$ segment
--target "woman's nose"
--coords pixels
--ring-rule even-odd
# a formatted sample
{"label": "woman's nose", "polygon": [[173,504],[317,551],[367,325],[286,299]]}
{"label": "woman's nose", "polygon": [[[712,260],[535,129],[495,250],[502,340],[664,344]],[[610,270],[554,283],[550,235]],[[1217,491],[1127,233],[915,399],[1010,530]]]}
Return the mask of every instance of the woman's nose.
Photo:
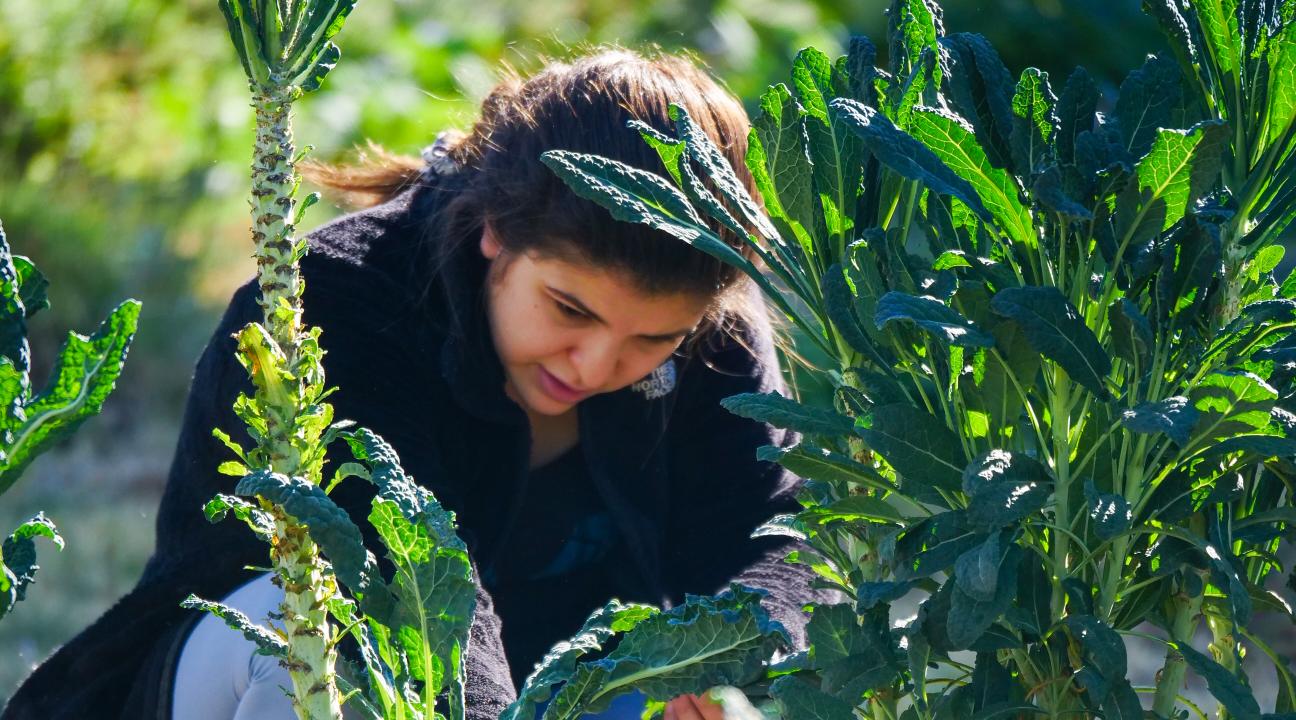
{"label": "woman's nose", "polygon": [[596,338],[581,344],[574,349],[572,359],[582,389],[591,390],[605,386],[614,374],[618,363],[619,347],[614,340]]}

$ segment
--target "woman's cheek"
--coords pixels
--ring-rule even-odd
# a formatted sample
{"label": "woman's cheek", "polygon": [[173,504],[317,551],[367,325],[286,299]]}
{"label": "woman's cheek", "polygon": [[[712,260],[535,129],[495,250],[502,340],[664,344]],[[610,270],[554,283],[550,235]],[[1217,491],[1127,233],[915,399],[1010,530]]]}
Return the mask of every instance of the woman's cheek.
{"label": "woman's cheek", "polygon": [[[523,362],[551,362],[560,355],[566,348],[571,346],[573,340],[570,336],[570,330],[541,319],[532,322],[521,324],[516,328],[516,346]],[[561,370],[566,369],[562,366],[553,369]]]}

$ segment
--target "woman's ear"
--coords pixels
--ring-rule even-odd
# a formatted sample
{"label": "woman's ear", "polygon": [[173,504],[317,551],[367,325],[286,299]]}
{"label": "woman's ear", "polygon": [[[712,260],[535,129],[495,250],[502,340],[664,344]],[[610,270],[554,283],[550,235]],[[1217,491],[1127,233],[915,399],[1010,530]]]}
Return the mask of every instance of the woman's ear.
{"label": "woman's ear", "polygon": [[480,241],[480,249],[483,256],[489,260],[493,260],[500,254],[502,247],[492,229],[489,223],[485,223]]}

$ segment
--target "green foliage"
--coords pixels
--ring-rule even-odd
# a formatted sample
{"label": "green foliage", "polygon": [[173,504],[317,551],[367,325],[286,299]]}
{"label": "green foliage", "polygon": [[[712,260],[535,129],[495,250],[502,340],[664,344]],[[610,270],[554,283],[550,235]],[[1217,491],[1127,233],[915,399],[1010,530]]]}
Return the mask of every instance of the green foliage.
{"label": "green foliage", "polygon": [[[355,626],[362,641],[374,644],[385,666],[369,667],[369,701],[384,710],[384,717],[395,717],[402,698],[422,696],[414,707],[429,717],[443,691],[448,697],[449,718],[463,717],[465,670],[463,662],[476,600],[474,582],[466,547],[454,531],[454,518],[427,491],[405,475],[392,448],[373,433],[363,429],[344,435],[358,461],[367,466],[370,479],[380,488],[368,519],[378,532],[397,574],[391,583],[382,586],[375,577],[362,586],[351,586],[359,598],[372,640],[365,640],[359,625]],[[394,680],[397,692],[375,681],[379,673]]]}
{"label": "green foliage", "polygon": [[1006,288],[995,294],[991,302],[991,309],[1020,326],[1024,336],[1035,351],[1064,369],[1070,378],[1104,400],[1110,395],[1103,382],[1111,370],[1111,362],[1092,330],[1083,322],[1076,307],[1055,287],[1024,286],[1016,288]]}
{"label": "green foliage", "polygon": [[34,537],[46,537],[61,550],[65,544],[53,524],[42,513],[36,516],[20,525],[0,545],[0,620],[10,611],[17,602],[25,598],[27,588],[34,580],[37,567]]}
{"label": "green foliage", "polygon": [[338,62],[340,51],[331,40],[340,30],[355,4],[355,0],[330,0],[326,2],[267,2],[255,0],[220,0],[220,7],[229,27],[229,34],[251,85],[262,88],[291,88],[296,95],[318,89],[324,77]]}
{"label": "green foliage", "polygon": [[[586,714],[605,710],[614,698],[638,689],[651,701],[664,702],[682,694],[701,693],[717,685],[746,685],[764,677],[769,657],[777,650],[787,649],[787,633],[759,604],[765,592],[734,584],[725,592],[713,597],[688,596],[685,603],[665,612],[645,606],[623,605],[614,600],[594,613],[574,638],[553,648],[523,685],[519,698],[501,718],[508,720],[533,717],[538,704],[549,700],[543,720],[575,720]],[[600,659],[589,658],[615,637],[615,647]]]}
{"label": "green foliage", "polygon": [[[1276,551],[1288,536],[1296,455],[1291,347],[1296,346],[1295,281],[1280,282],[1271,274],[1282,254],[1273,244],[1296,210],[1288,179],[1296,128],[1283,68],[1296,8],[1292,3],[1144,3],[1168,34],[1177,62],[1154,55],[1124,81],[1113,113],[1099,114],[1095,82],[1078,69],[1055,95],[1045,72],[1031,68],[1014,81],[987,41],[972,35],[946,36],[939,10],[924,0],[894,0],[890,13],[890,66],[878,70],[872,44],[859,38],[838,62],[807,49],[793,62],[791,89],[777,85],[763,97],[747,160],[776,233],[744,217],[747,238],[780,282],[776,287],[729,249],[694,241],[734,222],[751,200],[740,195],[705,201],[663,179],[640,178],[658,196],[673,196],[671,234],[743,269],[824,353],[817,366],[835,385],[831,404],[747,396],[725,402],[732,411],[804,433],[799,447],[761,453],[807,479],[799,514],[774,518],[757,533],[789,535],[805,542],[788,560],[806,565],[855,604],[813,608],[811,645],[799,662],[767,674],[768,692],[787,717],[909,717],[969,717],[1023,712],[1141,718],[1144,709],[1130,681],[1122,633],[1147,620],[1163,629],[1167,652],[1151,704],[1159,717],[1177,716],[1185,670],[1203,675],[1229,717],[1260,717],[1237,658],[1268,574],[1283,570]],[[706,146],[676,111],[676,184],[714,173]],[[596,187],[626,170],[604,159],[585,158],[559,174],[578,194],[612,206]],[[890,603],[910,593],[923,593],[918,617],[890,633]],[[1210,658],[1188,646],[1203,621],[1214,636]],[[627,208],[644,200],[623,183],[616,203]],[[956,679],[937,685],[927,679],[931,667],[948,669]],[[978,653],[971,672],[950,652],[967,649]]]}
{"label": "green foliage", "polygon": [[905,403],[874,406],[869,414],[858,420],[856,432],[875,452],[885,458],[901,479],[901,491],[905,494],[922,500],[939,502],[943,494],[957,491],[963,470],[968,460],[959,439],[942,423],[937,421],[928,413]]}
{"label": "green foliage", "polygon": [[661,612],[656,608],[612,600],[591,615],[580,630],[568,640],[560,643],[550,650],[527,679],[517,701],[510,706],[500,720],[532,720],[541,706],[552,698],[557,687],[571,679],[578,661],[602,650],[605,643],[619,634],[631,630],[650,617]]}
{"label": "green foliage", "polygon": [[761,394],[748,393],[729,397],[722,401],[722,405],[734,414],[794,430],[799,433],[810,435],[837,435],[849,432],[853,424],[852,420],[829,409],[806,407],[775,393]]}
{"label": "green foliage", "polygon": [[353,523],[345,511],[332,502],[320,487],[303,478],[292,478],[265,470],[258,470],[244,477],[234,489],[239,496],[260,498],[280,508],[304,528],[329,560],[338,579],[348,587],[363,588],[377,571],[374,561],[364,548],[359,528]]}
{"label": "green foliage", "polygon": [[[454,532],[454,518],[429,493],[405,474],[392,447],[368,429],[346,430],[347,424],[338,423],[336,437],[346,440],[355,458],[355,473],[378,486],[369,517],[396,572],[389,582],[379,572],[374,556],[363,546],[359,529],[317,484],[261,470],[246,474],[235,489],[239,495],[259,499],[281,509],[307,532],[329,562],[332,572],[355,601],[336,595],[328,603],[333,620],[361,644],[365,665],[352,672],[350,704],[373,717],[428,716],[444,696],[451,717],[462,717],[465,668],[462,663],[475,604],[475,587],[465,546]],[[266,653],[285,654],[290,644],[282,628],[254,626],[247,618],[217,603],[191,598],[184,606],[216,614],[234,628],[253,638]],[[209,502],[205,510],[213,523],[233,514],[266,541],[276,532],[271,513],[240,497],[221,495]]]}
{"label": "green foliage", "polygon": [[874,318],[878,329],[883,330],[891,321],[902,320],[911,321],[947,345],[966,347],[992,347],[996,341],[992,336],[980,330],[969,320],[950,308],[942,301],[930,296],[917,297],[892,290],[882,297],[875,306]]}
{"label": "green foliage", "polygon": [[0,424],[0,494],[10,487],[35,457],[75,431],[88,417],[98,414],[121,373],[138,321],[140,303],[132,300],[119,305],[89,338],[70,331],[44,389],[33,395],[29,377],[30,365],[26,319],[49,304],[44,292],[49,283],[27,258],[13,256],[0,228],[0,356],[0,406],[4,407]]}
{"label": "green foliage", "polygon": [[[28,258],[12,255],[4,231],[0,226],[0,496],[12,487],[27,466],[39,455],[71,435],[88,417],[98,414],[119,377],[137,325],[140,304],[133,300],[122,303],[90,338],[70,331],[44,390],[32,394],[27,319],[49,305],[46,278]],[[37,570],[35,537],[45,537],[61,549],[64,544],[53,523],[41,513],[20,525],[0,543],[0,619],[24,598]]]}
{"label": "green foliage", "polygon": [[193,609],[209,613],[223,620],[230,628],[238,631],[257,647],[256,653],[274,657],[287,658],[287,642],[277,634],[255,624],[246,615],[234,608],[218,603],[202,600],[193,594],[180,603],[185,609]]}

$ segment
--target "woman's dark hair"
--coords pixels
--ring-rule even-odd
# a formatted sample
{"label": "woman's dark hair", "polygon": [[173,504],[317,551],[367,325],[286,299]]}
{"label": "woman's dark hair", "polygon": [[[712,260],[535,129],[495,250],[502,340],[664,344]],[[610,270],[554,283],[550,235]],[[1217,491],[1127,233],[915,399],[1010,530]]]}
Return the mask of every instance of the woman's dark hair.
{"label": "woman's dark hair", "polygon": [[[718,147],[753,197],[759,197],[744,161],[749,123],[741,104],[690,59],[660,52],[642,53],[619,48],[602,48],[568,61],[551,61],[529,78],[512,71],[483,101],[480,116],[469,133],[454,136],[447,153],[464,174],[462,188],[444,207],[445,237],[452,242],[475,240],[486,222],[508,252],[532,252],[623,273],[645,294],[687,293],[712,300],[712,308],[694,340],[731,318],[766,326],[769,322],[762,303],[753,303],[748,280],[741,272],[660,231],[615,219],[604,209],[575,195],[539,158],[544,151],[559,149],[599,155],[666,176],[661,158],[626,121],[634,119],[669,134],[669,104],[680,104]],[[418,180],[425,166],[422,160],[394,155],[370,143],[372,155],[353,168],[304,163],[299,167],[306,179],[334,191],[353,206],[368,206],[387,200]],[[745,240],[714,223],[717,236],[749,258],[755,255]]]}

